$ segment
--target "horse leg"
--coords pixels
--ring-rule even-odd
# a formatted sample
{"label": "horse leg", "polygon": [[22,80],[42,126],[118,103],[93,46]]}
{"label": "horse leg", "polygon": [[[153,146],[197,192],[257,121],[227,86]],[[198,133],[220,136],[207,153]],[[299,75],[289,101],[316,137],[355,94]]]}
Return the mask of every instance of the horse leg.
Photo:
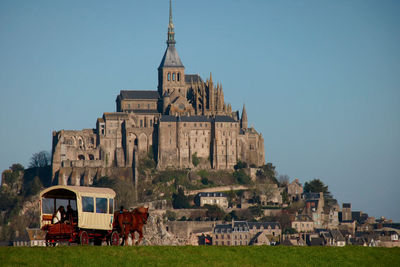
{"label": "horse leg", "polygon": [[140,228],[138,231],[139,235],[139,239],[136,244],[137,245],[139,245],[143,238],[143,232]]}

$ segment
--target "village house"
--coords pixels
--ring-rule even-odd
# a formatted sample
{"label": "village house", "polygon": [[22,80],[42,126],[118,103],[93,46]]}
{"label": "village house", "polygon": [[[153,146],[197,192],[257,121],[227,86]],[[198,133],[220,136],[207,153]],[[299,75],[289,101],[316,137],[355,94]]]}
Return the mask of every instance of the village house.
{"label": "village house", "polygon": [[309,215],[297,215],[293,221],[292,222],[292,228],[296,230],[298,232],[313,232],[314,230],[314,223],[312,219]]}
{"label": "village house", "polygon": [[268,245],[275,244],[279,242],[280,242],[282,232],[281,229],[280,224],[276,222],[248,222],[249,230],[251,237],[250,245]]}
{"label": "village house", "polygon": [[228,201],[227,197],[225,193],[215,192],[201,192],[196,195],[195,200],[196,205],[202,207],[207,204],[210,205],[215,205],[219,206],[224,209],[228,209]]}
{"label": "village house", "polygon": [[287,191],[290,201],[298,201],[303,193],[303,188],[301,184],[298,179],[295,179],[294,181],[287,186]]}
{"label": "village house", "polygon": [[232,224],[219,224],[214,227],[212,237],[213,245],[220,246],[232,246],[249,245],[251,238],[248,222],[244,221],[233,221]]}

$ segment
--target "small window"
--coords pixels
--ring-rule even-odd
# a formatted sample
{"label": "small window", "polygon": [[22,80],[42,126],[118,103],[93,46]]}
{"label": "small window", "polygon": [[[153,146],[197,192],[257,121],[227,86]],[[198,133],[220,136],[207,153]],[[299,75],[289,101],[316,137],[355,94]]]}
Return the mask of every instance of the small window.
{"label": "small window", "polygon": [[143,126],[143,120],[140,120],[140,128],[144,127]]}
{"label": "small window", "polygon": [[[168,73],[167,77],[169,78],[167,78],[169,82],[170,80],[170,73]],[[169,93],[169,90],[168,91]]]}
{"label": "small window", "polygon": [[180,73],[177,73],[177,81],[180,81]]}
{"label": "small window", "polygon": [[83,212],[94,212],[94,201],[93,197],[82,197],[82,208]]}
{"label": "small window", "polygon": [[107,198],[96,198],[96,213],[107,213]]}
{"label": "small window", "polygon": [[148,109],[150,109],[150,104],[148,104]]}
{"label": "small window", "polygon": [[154,126],[153,125],[153,122],[151,118],[150,120],[150,127]]}
{"label": "small window", "polygon": [[172,80],[175,81],[175,73],[173,73],[172,76]]}

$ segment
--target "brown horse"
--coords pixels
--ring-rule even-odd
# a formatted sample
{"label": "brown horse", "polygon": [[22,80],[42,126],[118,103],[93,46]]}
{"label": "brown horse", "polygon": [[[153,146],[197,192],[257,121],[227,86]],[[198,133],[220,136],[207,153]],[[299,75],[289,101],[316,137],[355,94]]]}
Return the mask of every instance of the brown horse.
{"label": "brown horse", "polygon": [[143,237],[143,227],[145,223],[146,225],[149,216],[148,209],[149,208],[140,207],[135,209],[131,212],[133,218],[131,228],[131,233],[133,240],[135,237],[135,232],[139,232],[139,239],[136,244],[137,246],[142,241]]}
{"label": "brown horse", "polygon": [[136,230],[139,234],[139,239],[136,244],[140,243],[143,237],[143,225],[147,223],[148,215],[149,217],[148,208],[140,207],[135,209],[131,212],[126,211],[120,212],[114,212],[114,218],[113,227],[118,231],[123,238],[121,245],[127,245],[127,239],[130,232],[134,241],[135,235],[134,234]]}

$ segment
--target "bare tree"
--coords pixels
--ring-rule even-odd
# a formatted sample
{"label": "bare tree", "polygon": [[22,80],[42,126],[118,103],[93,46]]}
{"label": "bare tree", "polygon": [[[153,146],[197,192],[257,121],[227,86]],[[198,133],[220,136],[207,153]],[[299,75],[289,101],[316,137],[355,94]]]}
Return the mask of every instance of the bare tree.
{"label": "bare tree", "polygon": [[31,168],[44,167],[49,166],[51,161],[50,158],[50,153],[46,151],[41,151],[37,153],[35,153],[33,154],[30,161],[29,166]]}
{"label": "bare tree", "polygon": [[264,202],[261,200],[265,200],[265,202],[269,202],[269,201],[273,200],[274,196],[275,196],[278,189],[276,185],[276,184],[269,182],[271,183],[266,182],[268,183],[260,183],[256,184],[255,188],[253,192],[254,196],[254,199],[259,201],[260,202]]}
{"label": "bare tree", "polygon": [[285,174],[286,175],[279,175],[278,178],[278,182],[280,186],[287,186],[289,184],[290,178],[289,176]]}

